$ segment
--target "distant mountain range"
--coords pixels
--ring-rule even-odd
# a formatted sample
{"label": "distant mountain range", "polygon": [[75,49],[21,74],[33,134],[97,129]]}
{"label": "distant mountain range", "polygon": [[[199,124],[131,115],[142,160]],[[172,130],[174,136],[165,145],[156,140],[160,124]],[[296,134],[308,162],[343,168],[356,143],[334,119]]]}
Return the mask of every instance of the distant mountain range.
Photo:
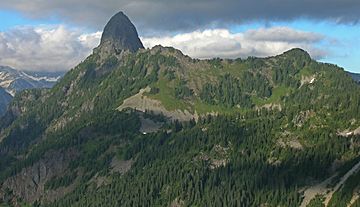
{"label": "distant mountain range", "polygon": [[356,73],[354,73],[348,72],[348,73],[356,82],[360,83],[360,74]]}
{"label": "distant mountain range", "polygon": [[5,112],[7,106],[14,96],[18,92],[22,91],[26,89],[39,88],[50,88],[63,76],[64,72],[28,72],[17,70],[7,66],[0,66],[0,116]]}

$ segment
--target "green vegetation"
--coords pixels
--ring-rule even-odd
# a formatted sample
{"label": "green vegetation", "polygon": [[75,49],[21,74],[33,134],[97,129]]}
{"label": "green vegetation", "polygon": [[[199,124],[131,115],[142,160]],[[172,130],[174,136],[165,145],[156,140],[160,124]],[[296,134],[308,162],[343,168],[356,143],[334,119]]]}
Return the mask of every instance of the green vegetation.
{"label": "green vegetation", "polygon": [[270,97],[264,99],[253,96],[252,97],[253,102],[258,106],[261,106],[265,104],[269,104],[273,103],[274,104],[281,103],[283,98],[290,94],[292,90],[289,88],[285,86],[277,86],[279,87],[275,87],[272,91],[272,93]]}
{"label": "green vegetation", "polygon": [[208,83],[203,86],[202,91],[200,95],[201,100],[208,104],[215,105],[224,105],[228,107],[232,107],[237,106],[245,108],[251,107],[250,95],[243,94],[240,81],[236,79],[231,77],[229,74],[225,76],[220,78],[219,83],[215,85]]}
{"label": "green vegetation", "polygon": [[193,95],[193,94],[192,90],[187,87],[186,85],[186,81],[182,80],[180,80],[178,84],[175,87],[175,97],[178,99],[182,99],[187,98]]}
{"label": "green vegetation", "polygon": [[184,110],[188,108],[186,102],[176,97],[175,84],[175,80],[171,82],[170,82],[163,77],[160,77],[158,81],[157,82],[153,84],[152,88],[157,88],[159,89],[159,93],[155,94],[148,94],[149,97],[160,101],[164,107],[168,110],[172,110],[179,109]]}
{"label": "green vegetation", "polygon": [[331,207],[347,207],[347,205],[350,201],[354,193],[355,188],[356,188],[360,187],[360,172],[358,172],[351,176],[350,176],[339,191],[335,192],[330,201],[328,206]]}
{"label": "green vegetation", "polygon": [[[0,120],[1,135],[0,152],[0,181],[3,185],[8,178],[21,173],[23,169],[48,159],[47,155],[57,152],[65,155],[64,172],[47,179],[44,188],[49,191],[72,185],[74,190],[52,202],[46,202],[45,194],[37,198],[35,206],[165,206],[179,204],[187,206],[299,206],[302,199],[301,190],[315,181],[321,181],[330,176],[330,169],[336,159],[344,163],[338,171],[343,174],[342,169],[349,169],[360,157],[360,136],[354,135],[344,138],[338,133],[346,129],[356,129],[360,124],[360,88],[343,71],[332,65],[317,63],[301,50],[293,50],[279,56],[270,58],[250,58],[243,60],[192,60],[169,48],[157,48],[126,54],[120,58],[113,56],[102,58],[96,52],[68,73],[53,89],[27,91],[16,96],[11,106],[13,110]],[[147,111],[143,115],[133,109],[120,112],[116,110],[124,101],[146,87],[152,88],[145,96],[159,101],[168,110],[187,110],[201,115],[199,119],[181,123]],[[336,193],[331,201],[331,206],[342,206],[349,202],[350,197],[359,184],[358,172]],[[159,131],[150,133],[140,133],[142,117],[165,123]],[[1,192],[1,205],[12,205],[11,199],[16,198],[14,190]],[[312,83],[305,83],[300,88],[302,76],[314,76],[316,80]],[[317,196],[309,206],[321,206],[322,197]],[[281,108],[266,109],[260,107],[266,104],[280,104]]]}
{"label": "green vegetation", "polygon": [[325,200],[323,196],[317,195],[315,198],[310,201],[310,203],[306,206],[309,207],[325,207],[324,203],[323,205],[324,200]]}

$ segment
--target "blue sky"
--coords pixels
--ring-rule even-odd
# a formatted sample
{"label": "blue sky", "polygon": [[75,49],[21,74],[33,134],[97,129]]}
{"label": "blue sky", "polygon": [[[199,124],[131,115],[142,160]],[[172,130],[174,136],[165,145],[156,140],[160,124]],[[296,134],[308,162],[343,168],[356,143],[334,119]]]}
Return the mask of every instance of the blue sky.
{"label": "blue sky", "polygon": [[39,20],[24,17],[21,13],[15,11],[7,10],[0,10],[0,19],[3,21],[0,21],[0,31],[5,31],[17,26],[32,25],[51,24],[57,24],[61,23],[61,21],[54,19],[56,18],[46,19],[37,19]]}
{"label": "blue sky", "polygon": [[239,25],[231,27],[231,31],[236,32],[240,32],[252,29],[260,28],[265,27],[280,26],[284,26],[289,27],[303,31],[312,32],[318,33],[326,36],[328,41],[318,43],[317,45],[328,49],[329,53],[330,54],[325,57],[318,60],[322,62],[332,63],[338,65],[346,70],[354,72],[360,73],[360,25],[356,24],[340,24],[332,22],[326,21],[313,21],[305,19],[299,19],[294,21],[286,22],[254,22],[243,25]]}
{"label": "blue sky", "polygon": [[360,34],[360,26],[356,24],[337,24],[329,22],[318,22],[300,21],[296,21],[291,24],[292,27],[303,30],[311,31],[323,34],[329,38],[333,38],[334,41],[338,41],[332,44],[330,43],[328,47],[331,49],[331,54],[327,57],[321,60],[321,61],[333,63],[345,68],[346,69],[355,72],[360,72]]}
{"label": "blue sky", "polygon": [[[235,34],[240,33],[245,33],[249,30],[254,30],[262,28],[285,27],[303,32],[314,33],[321,35],[325,38],[320,41],[309,43],[312,46],[326,51],[326,55],[322,56],[319,61],[332,63],[340,66],[349,71],[360,73],[360,28],[359,24],[351,23],[338,23],[324,19],[325,20],[318,19],[294,18],[294,19],[283,21],[273,21],[254,20],[241,23],[223,24],[218,28],[226,29]],[[77,31],[81,30],[85,34],[94,33],[100,30],[101,26],[97,27],[79,22],[69,20],[68,18],[62,18],[60,14],[57,14],[58,18],[54,17],[56,15],[48,16],[30,16],[25,12],[18,11],[13,9],[0,9],[0,32],[7,33],[8,39],[11,39],[11,32],[14,28],[25,27],[31,27],[36,28],[57,25],[61,25],[68,29],[72,29]],[[197,30],[196,28],[182,31],[172,31],[172,34],[180,34]],[[155,34],[147,33],[160,38],[156,39],[161,43],[161,31]],[[78,57],[80,58],[73,61],[80,61],[90,50],[88,51]],[[146,30],[139,30],[141,36],[147,36]],[[138,21],[135,17],[135,23],[139,22],[140,26],[142,21]],[[207,29],[206,25],[200,28],[203,30]],[[170,33],[164,30],[164,35]],[[96,46],[96,40],[91,46]],[[214,29],[214,25],[208,28]],[[16,62],[14,57],[11,61]],[[31,65],[27,67],[32,69]],[[37,69],[35,65],[33,69]],[[12,66],[17,67],[16,64]]]}

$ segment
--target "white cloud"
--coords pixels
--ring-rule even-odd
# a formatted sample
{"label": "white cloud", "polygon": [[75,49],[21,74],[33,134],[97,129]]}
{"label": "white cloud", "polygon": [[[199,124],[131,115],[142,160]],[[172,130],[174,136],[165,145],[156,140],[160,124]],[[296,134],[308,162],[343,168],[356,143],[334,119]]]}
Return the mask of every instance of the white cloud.
{"label": "white cloud", "polygon": [[[308,51],[314,58],[319,59],[328,53],[321,48],[316,46],[317,44],[327,40],[325,36],[315,33],[307,32],[296,30],[286,27],[273,27],[271,28],[263,28],[236,33],[232,33],[226,29],[219,29],[196,31],[171,36],[157,37],[143,37],[141,38],[145,46],[150,48],[156,45],[171,46],[175,48],[180,49],[183,53],[195,58],[211,58],[215,57],[228,58],[233,58],[253,56],[265,57],[279,54],[294,47],[299,47]],[[101,36],[101,32],[89,33],[83,33],[80,29],[68,28],[62,25],[57,26],[19,27],[6,32],[0,32],[0,65],[5,65],[24,70],[36,70],[51,71],[68,70],[73,67],[86,58],[99,43]]]}
{"label": "white cloud", "polygon": [[188,33],[180,34],[174,36],[160,37],[142,38],[145,47],[152,47],[159,44],[165,46],[171,46],[181,50],[183,53],[196,58],[211,58],[215,57],[232,58],[254,56],[266,57],[279,54],[287,50],[297,47],[305,49],[310,53],[312,57],[318,59],[327,54],[324,50],[315,46],[316,44],[325,40],[324,36],[316,33],[300,31],[285,27],[274,27],[270,28],[263,28],[237,33],[232,33],[226,29],[216,29],[212,30],[196,31]]}
{"label": "white cloud", "polygon": [[68,70],[76,65],[92,52],[92,49],[99,44],[101,33],[99,32],[95,33],[83,34],[80,29],[71,29],[61,25],[56,26],[22,27],[18,27],[8,31],[0,33],[0,65],[5,65],[24,70],[32,70],[53,71]]}
{"label": "white cloud", "polygon": [[325,38],[324,37],[323,35],[312,32],[307,32],[295,30],[291,28],[287,27],[274,27],[270,28],[261,28],[254,30],[248,30],[245,34],[246,38],[249,39],[263,41],[283,42],[285,41],[291,43],[311,43],[320,41]]}

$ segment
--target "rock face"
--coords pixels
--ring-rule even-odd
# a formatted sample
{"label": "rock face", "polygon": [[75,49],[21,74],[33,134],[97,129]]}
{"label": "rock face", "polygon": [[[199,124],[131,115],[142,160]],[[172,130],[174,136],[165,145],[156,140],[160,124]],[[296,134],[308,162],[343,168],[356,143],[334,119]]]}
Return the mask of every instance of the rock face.
{"label": "rock face", "polygon": [[114,53],[118,54],[122,52],[127,50],[131,52],[135,52],[139,49],[144,47],[138,36],[138,34],[135,27],[129,19],[123,12],[119,12],[111,18],[105,27],[102,35],[100,44],[97,49],[104,53]]}
{"label": "rock face", "polygon": [[193,114],[191,113],[187,110],[183,111],[179,109],[171,111],[167,110],[161,102],[157,100],[146,97],[144,94],[150,92],[151,88],[149,87],[144,88],[146,89],[141,89],[139,93],[124,100],[123,104],[116,108],[120,111],[125,110],[123,109],[131,108],[142,112],[151,111],[155,114],[161,114],[168,118],[172,120],[187,121],[189,121],[193,119],[197,120],[199,118],[197,113]]}
{"label": "rock face", "polygon": [[17,196],[21,198],[25,201],[31,203],[41,198],[41,197],[45,200],[54,200],[54,199],[62,196],[63,192],[58,192],[54,195],[50,190],[46,191],[45,186],[46,182],[53,178],[57,176],[62,176],[67,168],[70,161],[76,157],[76,152],[69,150],[65,152],[56,151],[50,152],[44,155],[44,158],[29,167],[25,168],[19,173],[9,178],[5,181],[0,189],[0,195],[7,190],[5,189],[10,189]]}

